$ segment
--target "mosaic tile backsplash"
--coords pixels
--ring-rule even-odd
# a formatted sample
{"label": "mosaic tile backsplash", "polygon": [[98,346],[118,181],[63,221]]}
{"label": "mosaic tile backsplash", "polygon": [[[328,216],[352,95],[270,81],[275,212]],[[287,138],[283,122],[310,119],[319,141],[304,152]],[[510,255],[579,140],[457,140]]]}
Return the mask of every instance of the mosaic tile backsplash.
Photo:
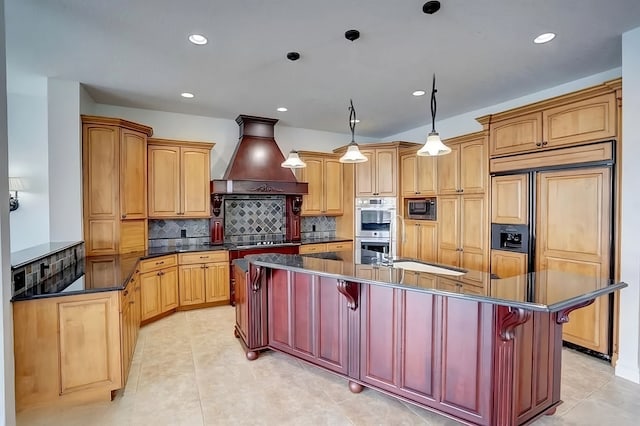
{"label": "mosaic tile backsplash", "polygon": [[314,216],[312,217],[301,217],[301,238],[304,239],[336,237],[336,218],[327,216]]}
{"label": "mosaic tile backsplash", "polygon": [[209,219],[161,219],[159,220],[149,220],[148,231],[149,247],[161,247],[178,245],[189,245],[204,244],[210,242],[210,224]]}
{"label": "mosaic tile backsplash", "polygon": [[[85,258],[85,248],[84,241],[76,245],[52,254],[33,262],[14,269],[12,268],[12,274],[13,294],[17,295],[22,293],[38,283],[48,279],[62,272]],[[40,266],[45,264],[45,268]]]}
{"label": "mosaic tile backsplash", "polygon": [[286,211],[285,206],[286,200],[285,196],[263,196],[259,197],[227,196],[224,201],[225,217],[225,241],[233,243],[250,243],[258,241],[278,241],[284,238],[286,225],[285,218]]}

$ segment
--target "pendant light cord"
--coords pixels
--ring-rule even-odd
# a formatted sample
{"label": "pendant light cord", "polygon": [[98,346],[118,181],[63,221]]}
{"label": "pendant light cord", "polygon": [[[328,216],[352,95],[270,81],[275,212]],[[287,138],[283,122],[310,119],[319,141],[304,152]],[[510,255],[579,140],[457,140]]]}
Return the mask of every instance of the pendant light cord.
{"label": "pendant light cord", "polygon": [[437,109],[435,93],[437,92],[435,84],[435,72],[433,75],[433,83],[431,97],[431,105],[432,127],[432,133],[435,133],[435,123],[436,109]]}
{"label": "pendant light cord", "polygon": [[354,136],[355,127],[356,121],[356,114],[355,109],[353,105],[352,99],[350,99],[350,104],[349,109],[350,113],[349,118],[349,125],[351,132],[352,136],[352,140],[351,143],[353,144],[355,143]]}

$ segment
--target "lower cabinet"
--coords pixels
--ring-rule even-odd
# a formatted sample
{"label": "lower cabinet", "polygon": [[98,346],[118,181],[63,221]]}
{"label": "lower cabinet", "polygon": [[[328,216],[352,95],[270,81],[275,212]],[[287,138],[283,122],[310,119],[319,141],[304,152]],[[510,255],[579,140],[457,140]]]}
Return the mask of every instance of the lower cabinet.
{"label": "lower cabinet", "polygon": [[[155,258],[148,261],[141,261],[140,266],[141,271],[147,270],[152,261],[151,271],[140,273],[141,301],[141,320],[144,321],[169,311],[178,307],[179,303],[178,296],[178,272],[176,264],[177,260],[175,255],[170,255],[163,258]],[[165,265],[171,265],[166,268]]]}
{"label": "lower cabinet", "polygon": [[120,318],[121,340],[122,378],[122,385],[125,386],[128,376],[137,341],[141,318],[141,313],[140,280],[136,272],[128,284],[126,289],[121,292],[121,311]]}
{"label": "lower cabinet", "polygon": [[219,252],[185,253],[179,255],[179,306],[185,306],[196,305],[205,303],[220,302],[228,302],[230,297],[229,286],[229,272],[228,251],[221,251]]}
{"label": "lower cabinet", "polygon": [[121,291],[112,291],[13,302],[16,410],[42,405],[74,403],[111,399],[111,392],[123,387],[123,369],[121,348],[122,334],[128,333],[121,326]]}
{"label": "lower cabinet", "polygon": [[320,243],[308,244],[304,244],[300,246],[299,250],[299,254],[317,253],[324,252],[338,251],[353,250],[353,241],[346,241],[344,242]]}
{"label": "lower cabinet", "polygon": [[272,278],[268,290],[268,327],[269,345],[336,372],[347,374],[349,365],[348,354],[349,335],[348,320],[349,310],[343,296],[338,292],[336,279],[292,272],[294,279],[287,279],[287,272],[282,270],[272,270],[272,274],[282,274],[282,279]]}

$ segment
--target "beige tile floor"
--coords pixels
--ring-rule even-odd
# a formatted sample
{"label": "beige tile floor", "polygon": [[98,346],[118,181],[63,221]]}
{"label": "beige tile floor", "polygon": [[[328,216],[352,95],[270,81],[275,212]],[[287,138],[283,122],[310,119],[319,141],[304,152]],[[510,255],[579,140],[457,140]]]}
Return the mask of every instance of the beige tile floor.
{"label": "beige tile floor", "polygon": [[[247,361],[239,344],[232,334],[234,308],[226,307],[180,312],[141,328],[127,387],[111,403],[99,403],[64,409],[38,409],[18,413],[18,425],[62,425],[66,426],[85,425],[272,425],[453,425],[457,423],[414,406],[397,401],[378,392],[368,389],[359,394],[349,392],[346,381],[282,354],[271,352],[264,352],[257,361]],[[565,349],[563,353],[562,395],[564,401],[555,415],[538,420],[535,425],[640,425],[640,386],[615,377],[612,368],[605,362]]]}

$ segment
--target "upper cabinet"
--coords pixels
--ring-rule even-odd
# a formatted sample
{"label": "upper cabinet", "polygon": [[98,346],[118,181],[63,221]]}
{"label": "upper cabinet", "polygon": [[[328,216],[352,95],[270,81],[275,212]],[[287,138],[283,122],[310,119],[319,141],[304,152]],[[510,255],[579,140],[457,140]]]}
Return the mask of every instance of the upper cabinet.
{"label": "upper cabinet", "polygon": [[492,177],[491,206],[491,222],[505,224],[528,224],[528,205],[529,201],[528,178],[527,174],[517,174],[515,175],[496,176]]}
{"label": "upper cabinet", "polygon": [[337,155],[314,152],[308,152],[300,151],[298,156],[308,165],[304,168],[296,169],[296,176],[299,181],[308,183],[308,194],[303,196],[302,210],[301,213],[304,216],[338,216],[343,214],[343,164],[339,162],[339,158]]}
{"label": "upper cabinet", "polygon": [[214,144],[201,142],[187,142],[172,140],[149,138],[148,143],[148,180],[149,184],[148,197],[148,214],[150,218],[197,218],[210,217],[210,152]]}
{"label": "upper cabinet", "polygon": [[619,81],[615,80],[598,86],[493,115],[485,116],[478,119],[490,133],[490,157],[529,152],[610,139],[617,136],[617,107],[616,92],[619,88]]}
{"label": "upper cabinet", "polygon": [[417,149],[401,154],[400,159],[401,181],[401,195],[405,197],[409,197],[417,195],[435,196],[437,192],[437,176],[436,157],[426,156],[416,156]]}
{"label": "upper cabinet", "polygon": [[356,196],[379,196],[392,197],[397,195],[397,148],[377,148],[373,149],[361,149],[362,154],[369,160],[363,163],[356,163]]}
{"label": "upper cabinet", "polygon": [[147,184],[146,174],[147,164],[147,139],[152,133],[152,128],[135,123],[115,118],[82,115],[83,201],[84,236],[87,256],[145,250],[147,242],[147,206],[146,202]]}
{"label": "upper cabinet", "polygon": [[483,131],[443,141],[453,151],[449,154],[437,157],[437,179],[438,195],[443,195],[467,193],[482,193],[486,191],[488,171],[488,158],[486,150],[486,137]]}

